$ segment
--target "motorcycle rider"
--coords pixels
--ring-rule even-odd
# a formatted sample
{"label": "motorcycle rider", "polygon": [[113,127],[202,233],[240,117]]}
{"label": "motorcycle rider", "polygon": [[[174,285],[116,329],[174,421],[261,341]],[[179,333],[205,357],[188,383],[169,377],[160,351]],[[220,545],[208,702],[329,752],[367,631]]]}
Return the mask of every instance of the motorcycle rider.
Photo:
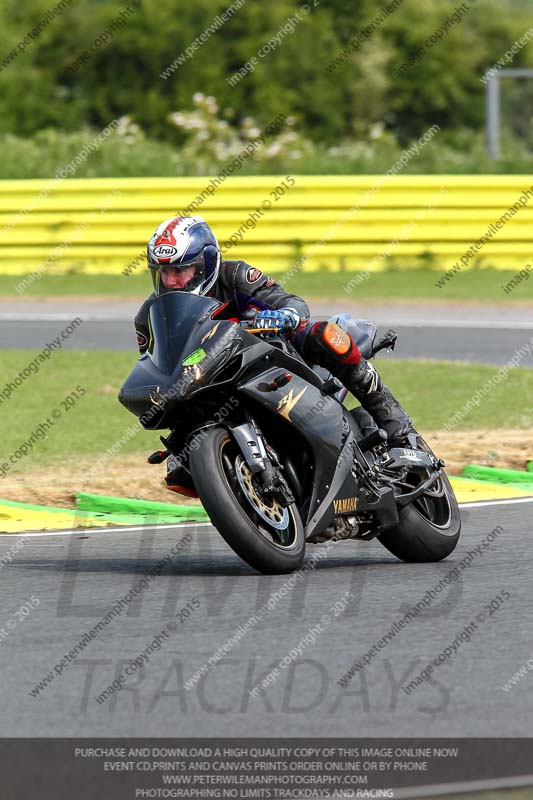
{"label": "motorcycle rider", "polygon": [[[288,335],[308,365],[321,365],[339,379],[387,434],[390,443],[402,445],[412,430],[410,418],[382,381],[375,367],[363,357],[351,335],[334,322],[311,320],[307,303],[298,296],[288,293],[270,277],[243,261],[223,260],[215,235],[202,217],[171,217],[160,224],[149,241],[147,248],[147,262],[152,278],[154,291],[141,306],[134,320],[139,351],[144,354],[149,344],[148,312],[151,305],[160,294],[170,291],[183,291],[214,298],[227,305],[224,311],[227,319],[254,319],[256,327],[273,328]],[[168,466],[171,472],[172,462]]]}

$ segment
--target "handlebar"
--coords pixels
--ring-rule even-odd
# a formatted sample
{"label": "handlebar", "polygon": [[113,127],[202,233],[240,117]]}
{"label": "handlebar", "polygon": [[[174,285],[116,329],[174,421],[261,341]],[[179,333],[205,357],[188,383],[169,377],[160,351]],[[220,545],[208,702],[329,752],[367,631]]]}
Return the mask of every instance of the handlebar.
{"label": "handlebar", "polygon": [[254,334],[267,333],[271,332],[272,333],[280,333],[280,331],[276,328],[251,328],[245,327],[244,330],[249,333]]}

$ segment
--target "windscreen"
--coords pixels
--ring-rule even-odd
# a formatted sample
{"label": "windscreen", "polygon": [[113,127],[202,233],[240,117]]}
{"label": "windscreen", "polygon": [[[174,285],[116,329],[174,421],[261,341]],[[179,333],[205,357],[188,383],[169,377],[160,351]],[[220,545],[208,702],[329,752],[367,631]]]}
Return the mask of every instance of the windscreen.
{"label": "windscreen", "polygon": [[197,327],[198,320],[216,309],[219,305],[218,301],[184,292],[170,292],[160,296],[151,306],[149,312],[149,322],[151,333],[151,338],[148,350],[151,360],[162,373],[169,375],[173,372],[179,360],[184,356],[188,355],[187,344],[191,335]]}

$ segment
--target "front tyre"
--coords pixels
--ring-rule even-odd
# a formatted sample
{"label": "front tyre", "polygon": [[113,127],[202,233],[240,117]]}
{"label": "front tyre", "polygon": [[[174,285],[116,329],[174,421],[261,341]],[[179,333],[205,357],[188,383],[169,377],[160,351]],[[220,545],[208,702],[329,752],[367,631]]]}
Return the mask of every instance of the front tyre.
{"label": "front tyre", "polygon": [[[417,500],[399,510],[399,523],[379,536],[379,540],[390,552],[403,561],[419,563],[440,561],[452,553],[458,542],[461,530],[461,520],[459,506],[452,487],[443,470],[437,482]],[[420,449],[432,452],[422,437],[418,437],[418,445]]]}
{"label": "front tyre", "polygon": [[259,480],[252,474],[237,445],[225,428],[213,427],[203,431],[192,441],[189,461],[189,465],[196,490],[213,524],[231,548],[250,566],[264,574],[277,574],[290,573],[299,567],[305,555],[305,539],[303,525],[295,503],[284,509],[275,498],[263,495]]}

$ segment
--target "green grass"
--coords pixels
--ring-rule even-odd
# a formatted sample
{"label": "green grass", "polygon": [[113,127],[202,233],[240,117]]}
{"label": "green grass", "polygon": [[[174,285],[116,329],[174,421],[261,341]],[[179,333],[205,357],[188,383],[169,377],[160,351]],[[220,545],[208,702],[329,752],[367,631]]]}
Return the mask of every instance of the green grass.
{"label": "green grass", "polygon": [[345,288],[357,274],[346,272],[301,273],[285,285],[292,291],[311,297],[333,297],[357,302],[361,299],[393,299],[443,301],[441,300],[480,301],[500,303],[517,300],[533,301],[533,280],[523,281],[508,295],[502,289],[514,275],[512,271],[493,269],[473,270],[458,274],[441,289],[435,285],[443,273],[439,271],[420,269],[407,270],[391,270],[369,273],[369,277],[353,287],[351,292],[347,292]]}
{"label": "green grass", "polygon": [[[0,402],[2,424],[2,440],[0,450],[0,464],[26,440],[39,425],[58,408],[62,413],[44,439],[37,440],[30,454],[9,469],[9,473],[23,470],[29,462],[40,464],[82,457],[98,458],[135,422],[135,418],[120,405],[116,398],[121,384],[136,360],[136,353],[110,352],[61,351],[56,353],[18,388],[9,400]],[[438,429],[498,370],[492,367],[409,361],[381,361],[378,365],[383,376],[412,415],[420,431]],[[485,398],[462,422],[463,428],[531,427],[531,417],[527,415],[527,398],[533,397],[533,370],[516,369]],[[35,351],[5,350],[0,352],[1,393],[6,382],[14,379],[36,355]],[[159,446],[158,433],[141,431],[121,449],[120,453],[146,453]],[[67,412],[60,403],[78,385],[86,389],[86,394]]]}
{"label": "green grass", "polygon": [[[64,460],[73,456],[97,456],[105,452],[135,422],[135,418],[118,403],[117,394],[122,382],[136,361],[137,353],[109,352],[64,351],[53,353],[49,360],[41,366],[38,374],[32,374],[16,390],[8,400],[0,402],[0,412],[3,423],[3,432],[0,457],[1,463],[24,442],[56,408],[62,412],[45,438],[38,440],[27,458],[33,462],[45,464],[50,460]],[[8,381],[12,381],[36,355],[36,351],[18,350],[5,350],[0,352],[1,393]],[[141,432],[121,448],[121,453],[137,452],[158,442],[157,435]],[[77,387],[83,387],[87,393],[66,412],[60,402]]]}
{"label": "green grass", "polygon": [[[472,270],[457,274],[443,289],[435,285],[443,273],[439,271],[423,269],[393,270],[371,273],[369,277],[353,287],[350,293],[344,289],[358,274],[353,272],[330,272],[325,267],[320,273],[301,272],[283,283],[289,291],[311,298],[336,298],[355,301],[371,299],[392,299],[441,301],[452,300],[465,301],[469,300],[502,303],[521,301],[533,302],[533,280],[523,280],[507,295],[502,287],[516,275],[513,271],[493,269]],[[34,283],[21,297],[28,300],[47,296],[92,295],[111,296],[117,298],[140,298],[146,296],[151,289],[151,282],[147,272],[130,276],[114,275],[88,275],[70,274],[62,276],[46,275]],[[14,287],[24,278],[23,274],[16,276],[0,275],[0,296],[18,297]],[[282,281],[282,275],[275,272],[274,276]]]}
{"label": "green grass", "polygon": [[153,287],[149,276],[145,270],[142,275],[134,275],[126,277],[122,275],[86,275],[74,274],[56,275],[44,275],[40,280],[36,281],[22,294],[18,295],[15,288],[29,273],[17,275],[0,275],[0,296],[7,297],[20,297],[26,300],[34,298],[79,296],[105,296],[121,298],[133,297],[140,298],[147,296]]}
{"label": "green grass", "polygon": [[[421,431],[438,430],[450,420],[498,371],[498,367],[463,363],[405,360],[379,360],[375,362],[383,379],[411,415],[417,428]],[[532,397],[533,387],[533,370],[520,368],[509,371],[507,380],[503,380],[484,396],[478,405],[465,415],[453,430],[472,429],[531,428],[533,409],[527,399]]]}

